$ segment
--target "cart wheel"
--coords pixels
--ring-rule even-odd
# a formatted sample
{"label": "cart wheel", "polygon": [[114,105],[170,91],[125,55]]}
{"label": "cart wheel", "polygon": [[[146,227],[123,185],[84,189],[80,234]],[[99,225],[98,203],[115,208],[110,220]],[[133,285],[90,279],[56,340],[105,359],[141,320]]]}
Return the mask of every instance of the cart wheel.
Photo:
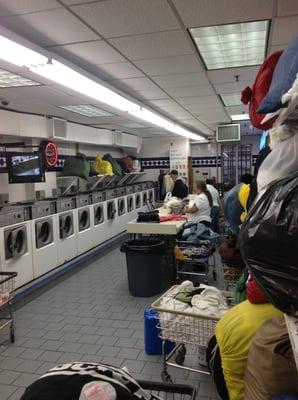
{"label": "cart wheel", "polygon": [[213,271],[213,277],[214,281],[217,281],[217,272],[215,271]]}
{"label": "cart wheel", "polygon": [[164,383],[168,383],[172,384],[173,382],[170,375],[169,375],[167,371],[162,371],[161,376],[162,382]]}
{"label": "cart wheel", "polygon": [[11,343],[14,343],[15,341],[15,330],[13,326],[11,326],[10,331],[10,339]]}

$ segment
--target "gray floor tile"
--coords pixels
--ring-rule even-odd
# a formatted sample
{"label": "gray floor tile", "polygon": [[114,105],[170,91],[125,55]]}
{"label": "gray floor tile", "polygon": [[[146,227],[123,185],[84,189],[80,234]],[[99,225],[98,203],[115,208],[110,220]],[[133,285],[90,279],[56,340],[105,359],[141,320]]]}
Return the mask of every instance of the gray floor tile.
{"label": "gray floor tile", "polygon": [[99,328],[96,326],[90,326],[84,325],[86,326],[82,326],[77,332],[78,335],[87,334],[91,334],[91,335],[99,333],[98,332]]}
{"label": "gray floor tile", "polygon": [[72,362],[82,361],[86,361],[86,359],[85,355],[77,353],[60,353],[61,355],[57,361],[56,360],[55,365]]}
{"label": "gray floor tile", "polygon": [[100,354],[100,349],[101,351],[102,346],[97,344],[82,344],[78,350],[78,352],[81,354],[89,354],[93,355],[96,354]]}
{"label": "gray floor tile", "polygon": [[46,330],[40,329],[29,330],[26,334],[22,334],[21,331],[20,333],[18,328],[16,332],[17,337],[21,336],[25,336],[29,338],[42,338],[47,332]]}
{"label": "gray floor tile", "polygon": [[30,338],[32,339],[28,339],[23,343],[23,347],[36,349],[42,347],[42,346],[45,342],[45,340],[34,338]]}
{"label": "gray floor tile", "polygon": [[61,344],[58,350],[59,352],[63,352],[76,353],[81,346],[81,344],[80,343],[70,342],[65,342]]}
{"label": "gray floor tile", "polygon": [[60,330],[64,332],[75,333],[80,329],[80,325],[74,324],[68,324],[64,326],[62,326],[64,327]]}
{"label": "gray floor tile", "polygon": [[118,328],[114,334],[116,336],[120,338],[124,337],[126,338],[131,337],[134,332],[133,330],[129,329],[119,328],[119,330]]}
{"label": "gray floor tile", "polygon": [[125,359],[122,365],[122,367],[127,367],[130,373],[140,373],[144,367],[145,362],[133,360],[129,360]]}
{"label": "gray floor tile", "polygon": [[12,371],[8,370],[4,370],[0,372],[0,384],[12,384],[21,374],[20,372]]}
{"label": "gray floor tile", "polygon": [[87,344],[94,344],[98,342],[99,337],[98,335],[86,334],[86,333],[82,335],[81,336],[78,340],[78,343]]}
{"label": "gray floor tile", "polygon": [[46,351],[37,359],[44,361],[50,361],[56,362],[59,358],[61,356],[61,352],[53,351]]}
{"label": "gray floor tile", "polygon": [[18,388],[16,386],[12,386],[4,384],[0,384],[0,396],[1,400],[5,400],[9,399],[9,397],[15,393]]}
{"label": "gray floor tile", "polygon": [[65,335],[64,332],[56,331],[47,331],[42,337],[42,339],[49,340],[58,340],[63,336]]}
{"label": "gray floor tile", "polygon": [[40,373],[40,370],[39,370],[43,363],[43,361],[35,360],[24,360],[26,361],[22,361],[22,363],[17,366],[15,370],[18,371],[23,372],[36,373]]}
{"label": "gray floor tile", "polygon": [[100,327],[99,329],[98,327],[96,333],[99,335],[105,335],[110,336],[114,335],[115,331],[116,333],[116,328],[106,327]]}
{"label": "gray floor tile", "polygon": [[106,364],[118,367],[121,367],[123,363],[123,359],[116,357],[111,357],[107,356],[102,358],[102,362]]}
{"label": "gray floor tile", "polygon": [[131,329],[130,325],[130,321],[126,320],[117,320],[113,321],[113,322],[112,326],[116,328],[126,328],[130,327]]}
{"label": "gray floor tile", "polygon": [[135,345],[137,341],[137,339],[133,338],[119,338],[115,344],[118,347],[123,347],[134,348]]}
{"label": "gray floor tile", "polygon": [[140,350],[131,348],[122,348],[119,353],[118,356],[124,359],[127,359],[136,360],[140,352]]}
{"label": "gray floor tile", "polygon": [[69,333],[64,333],[62,339],[61,337],[61,341],[63,340],[65,342],[77,342],[82,335],[80,333],[76,333],[68,332]]}
{"label": "gray floor tile", "polygon": [[41,349],[48,350],[57,350],[63,343],[63,342],[55,340],[46,340],[40,347]]}
{"label": "gray floor tile", "polygon": [[[24,394],[24,390],[26,389],[22,388],[18,388],[12,395],[8,397],[8,400],[20,400],[21,396]],[[2,400],[2,397],[1,398]]]}
{"label": "gray floor tile", "polygon": [[117,337],[109,336],[98,336],[97,338],[97,342],[95,343],[102,345],[113,345],[117,342],[118,338]]}
{"label": "gray floor tile", "polygon": [[10,357],[5,357],[7,358],[2,359],[0,365],[0,369],[15,370],[16,370],[17,366],[21,364],[23,361],[23,359]]}
{"label": "gray floor tile", "polygon": [[100,350],[96,353],[103,357],[114,357],[118,356],[118,354],[120,350],[120,348],[104,345],[105,346],[101,346]]}
{"label": "gray floor tile", "polygon": [[2,356],[6,357],[14,357],[16,358],[26,350],[26,348],[22,347],[18,347],[13,345],[9,345],[9,346],[3,349]]}
{"label": "gray floor tile", "polygon": [[14,385],[17,386],[21,387],[20,386],[25,388],[35,381],[35,380],[39,378],[40,375],[39,374],[23,373],[14,381]]}
{"label": "gray floor tile", "polygon": [[41,356],[44,352],[44,350],[40,349],[27,349],[22,353],[21,354],[21,358],[26,359],[32,360],[36,359]]}

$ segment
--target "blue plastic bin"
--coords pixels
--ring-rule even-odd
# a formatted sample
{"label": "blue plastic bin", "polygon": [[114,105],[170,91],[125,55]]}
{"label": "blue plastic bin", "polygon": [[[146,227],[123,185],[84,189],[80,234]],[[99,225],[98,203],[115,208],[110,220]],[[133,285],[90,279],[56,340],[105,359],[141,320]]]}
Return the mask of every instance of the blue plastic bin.
{"label": "blue plastic bin", "polygon": [[[162,354],[162,341],[159,337],[159,330],[157,327],[159,321],[158,318],[158,313],[150,307],[147,307],[144,312],[144,334],[145,350],[148,355],[158,355]],[[165,350],[167,355],[173,350],[175,346],[175,342],[166,341]]]}

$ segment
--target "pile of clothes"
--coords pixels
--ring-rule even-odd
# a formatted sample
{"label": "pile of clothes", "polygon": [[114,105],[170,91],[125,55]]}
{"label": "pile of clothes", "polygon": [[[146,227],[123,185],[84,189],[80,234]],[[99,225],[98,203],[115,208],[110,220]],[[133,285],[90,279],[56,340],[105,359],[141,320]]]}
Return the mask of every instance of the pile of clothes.
{"label": "pile of clothes", "polygon": [[138,216],[137,221],[138,222],[159,223],[171,221],[186,221],[187,217],[180,215],[173,215],[175,214],[169,215],[159,215],[159,210],[152,210],[154,211],[142,212],[138,212]]}
{"label": "pile of clothes", "polygon": [[181,239],[185,241],[194,242],[198,242],[202,241],[207,240],[211,242],[214,247],[219,237],[219,235],[203,224],[194,222],[189,222],[184,225],[184,228],[182,232],[179,236],[179,239]]}

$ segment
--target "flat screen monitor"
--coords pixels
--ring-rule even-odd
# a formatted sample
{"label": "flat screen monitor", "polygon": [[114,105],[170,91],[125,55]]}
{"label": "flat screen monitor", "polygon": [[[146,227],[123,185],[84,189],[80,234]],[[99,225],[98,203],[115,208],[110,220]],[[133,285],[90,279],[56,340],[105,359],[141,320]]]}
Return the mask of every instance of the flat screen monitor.
{"label": "flat screen monitor", "polygon": [[261,135],[259,146],[259,149],[260,151],[264,149],[266,145],[266,140],[268,133],[268,131],[263,131]]}
{"label": "flat screen monitor", "polygon": [[44,182],[45,178],[42,154],[39,152],[16,152],[12,153],[6,153],[6,160],[8,172],[9,183],[27,183]]}

